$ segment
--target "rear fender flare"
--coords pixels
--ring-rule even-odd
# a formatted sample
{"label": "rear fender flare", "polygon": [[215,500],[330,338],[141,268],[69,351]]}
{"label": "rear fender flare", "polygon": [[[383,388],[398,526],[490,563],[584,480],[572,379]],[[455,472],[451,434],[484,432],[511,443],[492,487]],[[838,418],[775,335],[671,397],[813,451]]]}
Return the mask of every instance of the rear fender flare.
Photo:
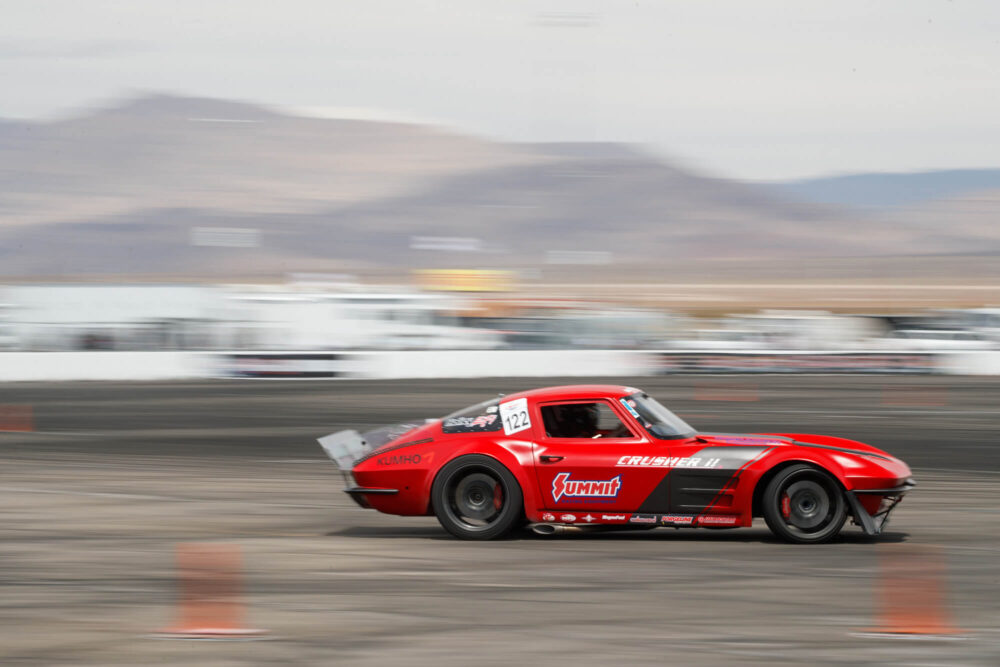
{"label": "rear fender flare", "polygon": [[531,460],[531,443],[524,443],[525,452],[520,452],[521,447],[493,445],[485,446],[480,442],[454,448],[450,456],[437,467],[429,478],[426,487],[425,514],[433,514],[430,491],[442,469],[451,462],[464,456],[474,454],[488,456],[507,468],[516,479],[521,488],[525,513],[530,515],[538,509],[539,503]]}

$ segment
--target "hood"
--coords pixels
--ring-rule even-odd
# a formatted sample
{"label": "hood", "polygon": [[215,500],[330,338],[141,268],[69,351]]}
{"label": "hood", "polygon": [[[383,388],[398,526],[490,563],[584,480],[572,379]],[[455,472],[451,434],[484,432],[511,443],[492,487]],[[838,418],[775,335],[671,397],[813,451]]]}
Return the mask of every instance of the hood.
{"label": "hood", "polygon": [[776,447],[791,446],[799,446],[812,447],[857,454],[871,454],[892,459],[891,455],[880,449],[864,443],[848,439],[822,435],[793,433],[757,434],[699,433],[698,437],[716,445],[772,446]]}

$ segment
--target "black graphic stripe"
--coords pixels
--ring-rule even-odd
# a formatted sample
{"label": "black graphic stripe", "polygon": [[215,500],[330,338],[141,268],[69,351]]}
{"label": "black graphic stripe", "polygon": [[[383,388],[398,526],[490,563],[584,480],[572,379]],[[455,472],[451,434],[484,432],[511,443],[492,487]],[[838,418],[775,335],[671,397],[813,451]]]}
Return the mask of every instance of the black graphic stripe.
{"label": "black graphic stripe", "polygon": [[859,450],[828,445],[824,445],[799,441],[791,441],[796,445],[811,448],[815,448],[831,450],[850,454],[868,456],[886,460],[891,460],[891,457],[882,454]]}
{"label": "black graphic stripe", "polygon": [[670,469],[665,469],[663,476],[657,485],[644,500],[638,509],[637,513],[656,513],[667,512],[671,506],[670,489]]}
{"label": "black graphic stripe", "polygon": [[643,513],[661,513],[668,512],[690,514],[699,514],[716,502],[721,493],[742,470],[748,464],[758,459],[774,447],[747,445],[706,446],[689,457],[704,460],[718,458],[719,462],[716,468],[692,468],[674,467],[666,470],[663,477],[642,503],[636,512]]}
{"label": "black graphic stripe", "polygon": [[699,513],[699,517],[709,512],[721,499],[726,494],[722,493],[726,490],[734,488],[738,483],[739,477],[746,468],[762,458],[774,448],[772,447],[763,450],[756,456],[750,459],[737,470],[731,477],[725,486],[722,487],[716,497]]}
{"label": "black graphic stripe", "polygon": [[763,440],[778,441],[790,444],[811,448],[827,449],[840,452],[874,457],[886,460],[891,460],[891,457],[882,454],[849,448],[806,442],[783,436],[759,434],[704,433],[701,434],[712,437],[733,438],[752,440],[758,439]]}

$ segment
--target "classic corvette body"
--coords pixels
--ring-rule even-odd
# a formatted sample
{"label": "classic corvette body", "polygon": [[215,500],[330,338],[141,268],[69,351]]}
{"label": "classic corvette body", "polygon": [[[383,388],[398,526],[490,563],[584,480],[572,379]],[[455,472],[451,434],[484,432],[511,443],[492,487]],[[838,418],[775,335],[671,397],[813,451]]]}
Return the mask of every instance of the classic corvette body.
{"label": "classic corvette body", "polygon": [[763,517],[774,534],[788,541],[804,543],[824,542],[836,536],[849,516],[868,535],[879,535],[894,507],[914,485],[908,465],[873,446],[835,437],[790,433],[734,434],[698,432],[639,388],[606,385],[579,385],[544,388],[493,398],[442,418],[365,433],[342,431],[320,439],[320,444],[346,475],[349,493],[361,506],[396,515],[436,515],[444,528],[461,539],[497,538],[528,522],[540,533],[556,532],[569,526],[730,528],[750,526],[754,517]]}

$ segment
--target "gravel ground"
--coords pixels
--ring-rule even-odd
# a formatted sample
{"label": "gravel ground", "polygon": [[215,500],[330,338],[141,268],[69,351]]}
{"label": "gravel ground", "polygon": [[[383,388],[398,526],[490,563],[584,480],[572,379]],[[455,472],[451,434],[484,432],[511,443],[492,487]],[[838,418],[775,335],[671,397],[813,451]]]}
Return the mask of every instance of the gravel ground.
{"label": "gravel ground", "polygon": [[[807,548],[775,542],[764,526],[731,531],[667,530],[540,537],[527,534],[485,545],[453,540],[430,518],[398,518],[360,509],[341,493],[342,481],[312,439],[329,431],[439,415],[490,394],[544,383],[507,380],[412,382],[225,382],[146,384],[1,385],[0,403],[33,406],[36,432],[0,435],[0,665],[269,664],[436,665],[567,664],[1000,664],[1000,461],[993,445],[1000,423],[1000,380],[926,377],[631,378],[704,430],[777,430],[826,433],[867,440],[909,461],[920,485],[900,507],[887,535],[873,542],[852,527],[835,543]],[[262,641],[163,641],[149,636],[175,621],[177,592],[175,546],[187,542],[230,543],[241,551],[246,625],[270,631]],[[942,561],[948,613],[964,634],[959,640],[864,637],[875,623],[884,573],[916,549]]]}

